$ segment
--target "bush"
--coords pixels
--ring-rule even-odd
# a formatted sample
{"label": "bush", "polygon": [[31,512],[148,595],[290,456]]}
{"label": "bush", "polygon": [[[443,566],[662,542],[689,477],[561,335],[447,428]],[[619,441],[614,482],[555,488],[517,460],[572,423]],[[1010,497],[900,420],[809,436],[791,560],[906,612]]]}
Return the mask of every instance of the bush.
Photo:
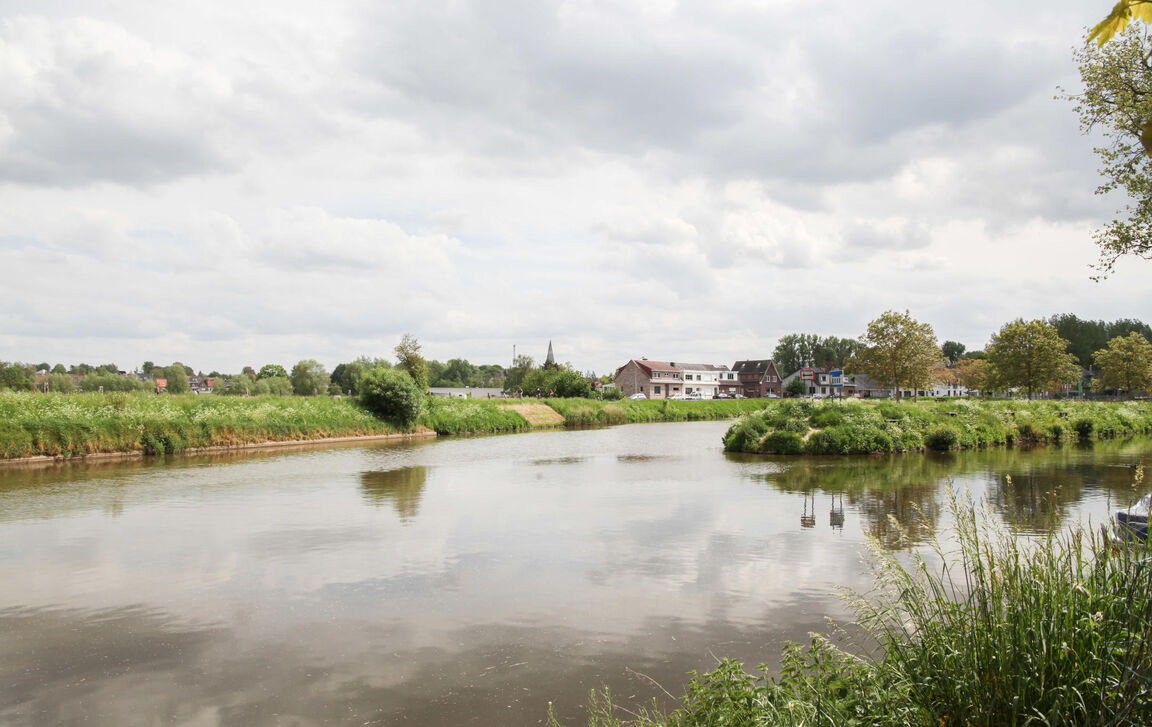
{"label": "bush", "polygon": [[368,410],[380,417],[405,427],[413,426],[419,418],[424,408],[424,394],[406,371],[399,369],[374,368],[364,374],[360,382],[359,402]]}
{"label": "bush", "polygon": [[810,417],[811,426],[818,428],[824,428],[841,424],[844,420],[844,413],[837,407],[827,406],[816,410]]}
{"label": "bush", "polygon": [[1095,425],[1092,419],[1085,417],[1076,420],[1072,426],[1078,437],[1082,439],[1087,439],[1091,437],[1095,429]]}
{"label": "bush", "polygon": [[723,438],[725,449],[729,451],[750,452],[757,452],[757,446],[760,440],[768,430],[768,426],[765,421],[763,415],[753,414],[742,418],[731,425]]}
{"label": "bush", "polygon": [[933,450],[940,451],[947,451],[957,446],[959,439],[959,434],[955,429],[945,426],[942,426],[931,429],[924,437],[924,442],[927,447]]}
{"label": "bush", "polygon": [[798,434],[784,431],[775,431],[764,437],[759,444],[758,451],[762,453],[775,454],[795,455],[804,453],[805,445],[803,440]]}

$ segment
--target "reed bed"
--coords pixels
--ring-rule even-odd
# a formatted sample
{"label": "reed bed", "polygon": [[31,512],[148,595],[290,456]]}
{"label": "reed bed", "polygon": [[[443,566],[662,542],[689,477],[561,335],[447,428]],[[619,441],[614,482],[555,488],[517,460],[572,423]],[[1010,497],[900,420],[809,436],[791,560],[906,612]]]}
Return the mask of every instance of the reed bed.
{"label": "reed bed", "polygon": [[679,708],[666,715],[654,707],[624,712],[613,705],[610,694],[600,694],[590,703],[588,724],[593,727],[613,727],[624,724],[700,727],[707,725],[812,727],[854,725],[862,727],[1036,725],[1152,725],[1152,551],[1146,543],[1127,542],[1082,524],[1036,540],[1010,535],[985,506],[954,496],[949,504],[956,524],[945,540],[933,541],[929,560],[914,554],[910,560],[874,541],[871,550],[875,588],[871,593],[849,595],[863,637],[849,637],[844,630],[814,636],[809,646],[790,645],[779,674],[747,673],[739,663],[727,659],[716,670],[693,677]]}

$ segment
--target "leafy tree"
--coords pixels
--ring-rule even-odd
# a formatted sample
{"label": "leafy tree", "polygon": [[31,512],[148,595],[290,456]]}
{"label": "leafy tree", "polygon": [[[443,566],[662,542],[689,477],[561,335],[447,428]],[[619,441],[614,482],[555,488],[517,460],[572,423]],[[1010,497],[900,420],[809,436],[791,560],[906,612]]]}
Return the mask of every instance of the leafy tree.
{"label": "leafy tree", "polygon": [[906,311],[902,314],[892,311],[888,311],[868,324],[867,332],[860,339],[861,349],[852,362],[852,371],[865,373],[884,387],[895,387],[899,399],[902,389],[918,390],[927,386],[934,369],[940,362],[941,354],[932,328],[929,324],[918,322]]}
{"label": "leafy tree", "polygon": [[265,364],[256,375],[256,379],[265,379],[275,377],[287,377],[288,373],[285,368],[277,364]]}
{"label": "leafy tree", "polygon": [[1125,391],[1130,397],[1135,391],[1148,390],[1152,385],[1152,344],[1142,335],[1134,332],[1125,337],[1116,337],[1110,340],[1107,347],[1094,353],[1094,360],[1102,370],[1095,383],[1099,389],[1113,388]]}
{"label": "leafy tree", "polygon": [[227,387],[217,387],[216,393],[232,396],[244,396],[254,394],[253,388],[256,382],[254,376],[246,373],[243,373],[229,377]]}
{"label": "leafy tree", "polygon": [[949,340],[944,342],[941,347],[944,358],[951,364],[955,364],[958,360],[962,358],[966,349],[965,345],[961,343]]}
{"label": "leafy tree", "polygon": [[15,390],[32,390],[34,387],[26,367],[16,363],[12,363],[0,362],[0,387]]}
{"label": "leafy tree", "polygon": [[81,390],[86,391],[98,391],[111,392],[115,391],[126,392],[139,391],[149,389],[150,385],[131,376],[124,376],[117,373],[113,374],[101,372],[84,377],[81,382]]}
{"label": "leafy tree", "polygon": [[93,368],[91,365],[84,363],[79,363],[81,364],[74,365],[70,368],[68,373],[79,376],[85,376],[92,373]]}
{"label": "leafy tree", "polygon": [[426,391],[428,387],[427,363],[421,355],[421,346],[417,339],[410,334],[405,333],[394,350],[399,362],[399,367],[407,372],[415,383],[422,391]]}
{"label": "leafy tree", "polygon": [[850,338],[839,338],[835,336],[829,336],[819,340],[815,353],[815,362],[817,366],[843,366],[855,355],[859,348],[859,342]]}
{"label": "leafy tree", "polygon": [[1147,61],[1152,54],[1152,43],[1143,28],[1132,27],[1113,43],[1100,46],[1086,44],[1075,52],[1084,92],[1067,98],[1073,101],[1084,131],[1097,130],[1107,139],[1107,145],[1093,149],[1100,159],[1103,182],[1096,190],[1098,195],[1120,190],[1130,201],[1112,222],[1094,233],[1093,238],[1099,249],[1100,257],[1094,268],[1098,271],[1097,280],[1107,277],[1121,256],[1134,256],[1146,259],[1152,258],[1152,158],[1148,152],[1152,147],[1152,65]]}
{"label": "leafy tree", "polygon": [[183,365],[178,362],[176,362],[171,365],[163,369],[163,378],[167,378],[167,392],[171,394],[179,394],[188,393],[190,389],[188,375]]}
{"label": "leafy tree", "polygon": [[462,386],[473,386],[477,384],[477,368],[465,359],[455,358],[449,360],[445,365],[443,375],[443,379],[455,382]]}
{"label": "leafy tree", "polygon": [[531,356],[520,354],[515,359],[513,368],[509,370],[504,380],[503,392],[511,392],[523,387],[524,381],[527,375],[534,367],[534,361]]}
{"label": "leafy tree", "polygon": [[1092,365],[1092,355],[1105,346],[1109,338],[1106,324],[1102,321],[1096,321],[1081,319],[1073,314],[1067,313],[1052,316],[1049,321],[1055,328],[1059,336],[1068,342],[1068,349],[1075,357],[1080,365],[1086,367]]}
{"label": "leafy tree", "polygon": [[57,363],[52,367],[51,372],[53,374],[67,374],[67,370],[61,363]]}
{"label": "leafy tree", "polygon": [[293,392],[299,396],[312,396],[327,392],[330,379],[328,374],[323,365],[314,359],[300,360],[293,368],[290,377]]}
{"label": "leafy tree", "polygon": [[46,371],[50,371],[52,365],[46,362],[41,362],[35,366],[35,372]]}
{"label": "leafy tree", "polygon": [[805,392],[805,383],[798,378],[792,381],[785,387],[784,392],[786,396],[795,397],[803,396]]}
{"label": "leafy tree", "polygon": [[156,366],[154,362],[145,360],[143,363],[140,370],[146,374],[151,372]]}
{"label": "leafy tree", "polygon": [[242,369],[242,373],[250,376],[254,377],[256,376],[256,372],[253,367],[249,366],[244,366]]}
{"label": "leafy tree", "polygon": [[37,388],[43,391],[62,393],[73,393],[76,389],[72,376],[64,372],[60,373],[52,373],[37,382]]}
{"label": "leafy tree", "polygon": [[424,388],[417,385],[408,372],[399,368],[391,369],[381,367],[368,370],[361,379],[360,386],[359,401],[366,409],[383,418],[392,421],[401,426],[408,427],[416,423],[424,407]]}
{"label": "leafy tree", "polygon": [[988,368],[988,386],[994,390],[1023,389],[1030,400],[1037,391],[1045,391],[1059,384],[1077,380],[1080,375],[1079,367],[1074,356],[1067,352],[1068,341],[1059,336],[1055,326],[1041,319],[1026,322],[1019,319],[1006,324],[992,338],[986,349]]}
{"label": "leafy tree", "polygon": [[451,386],[456,384],[446,383],[444,376],[445,365],[441,362],[437,360],[430,360],[426,362],[426,372],[430,386]]}
{"label": "leafy tree", "polygon": [[816,363],[816,350],[819,344],[819,337],[813,334],[794,333],[782,336],[774,350],[773,359],[781,376],[786,376],[799,369],[813,367]]}
{"label": "leafy tree", "polygon": [[956,382],[970,391],[977,391],[984,392],[987,381],[987,362],[982,358],[965,358],[958,361],[953,368]]}
{"label": "leafy tree", "polygon": [[[501,385],[504,377],[504,367],[498,364],[478,365],[477,374],[477,379],[479,384],[485,386],[496,386]],[[611,383],[612,377],[607,375],[605,383]]]}
{"label": "leafy tree", "polygon": [[534,394],[537,389],[544,393],[566,398],[575,397],[589,398],[592,394],[592,383],[579,372],[565,365],[556,365],[534,369],[525,376],[522,385],[526,393]]}
{"label": "leafy tree", "polygon": [[342,393],[350,392],[353,396],[359,393],[359,382],[364,373],[373,368],[391,368],[392,364],[387,360],[380,358],[371,358],[367,356],[361,356],[350,362],[338,364],[333,370],[331,377],[332,381],[338,384]]}

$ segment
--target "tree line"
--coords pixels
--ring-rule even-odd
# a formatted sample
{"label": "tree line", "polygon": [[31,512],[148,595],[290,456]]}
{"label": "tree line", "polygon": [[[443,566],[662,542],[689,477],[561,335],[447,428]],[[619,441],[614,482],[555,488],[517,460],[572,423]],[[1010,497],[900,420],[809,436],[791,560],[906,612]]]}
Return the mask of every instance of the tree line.
{"label": "tree line", "polygon": [[[929,388],[934,377],[981,392],[1019,392],[1028,397],[1082,381],[1082,360],[1098,370],[1092,385],[1096,391],[1131,394],[1152,389],[1152,333],[1144,323],[1126,319],[1111,323],[1083,321],[1071,315],[1054,316],[1051,320],[1012,320],[992,335],[984,350],[966,353],[962,344],[948,341],[939,346],[932,327],[904,312],[888,311],[869,323],[866,332],[857,340],[853,353],[841,361],[831,362],[851,372],[866,374],[884,388],[895,389],[898,397],[906,390],[914,392]],[[1073,335],[1074,342],[1061,335],[1061,326]]]}

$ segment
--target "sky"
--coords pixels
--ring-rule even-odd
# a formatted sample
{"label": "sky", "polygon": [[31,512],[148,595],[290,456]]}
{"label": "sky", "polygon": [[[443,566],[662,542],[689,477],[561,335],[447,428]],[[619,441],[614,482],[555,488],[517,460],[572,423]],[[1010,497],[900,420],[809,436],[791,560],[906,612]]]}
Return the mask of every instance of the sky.
{"label": "sky", "polygon": [[1146,282],[1152,263],[1128,259],[1103,283],[1090,280],[1097,253],[1090,234],[1124,206],[1124,198],[1096,195],[1098,162],[1065,93],[1080,88],[1073,50],[1112,4],[1055,0],[1040,6],[979,0],[952,6],[885,1],[828,6],[790,0],[682,2],[667,0],[462,0],[200,3],[50,0],[1,0],[0,5],[0,360],[117,364],[128,371],[148,360],[223,372],[314,358],[330,368],[361,355],[389,358],[403,333],[417,337],[427,358],[510,364],[514,350],[542,361],[551,339],[557,359],[583,371],[610,372],[631,357],[722,364],[771,356],[778,338],[794,331],[855,338],[884,310],[907,310],[945,339],[980,349],[1005,322],[1070,312],[1089,319],[1152,318]]}

